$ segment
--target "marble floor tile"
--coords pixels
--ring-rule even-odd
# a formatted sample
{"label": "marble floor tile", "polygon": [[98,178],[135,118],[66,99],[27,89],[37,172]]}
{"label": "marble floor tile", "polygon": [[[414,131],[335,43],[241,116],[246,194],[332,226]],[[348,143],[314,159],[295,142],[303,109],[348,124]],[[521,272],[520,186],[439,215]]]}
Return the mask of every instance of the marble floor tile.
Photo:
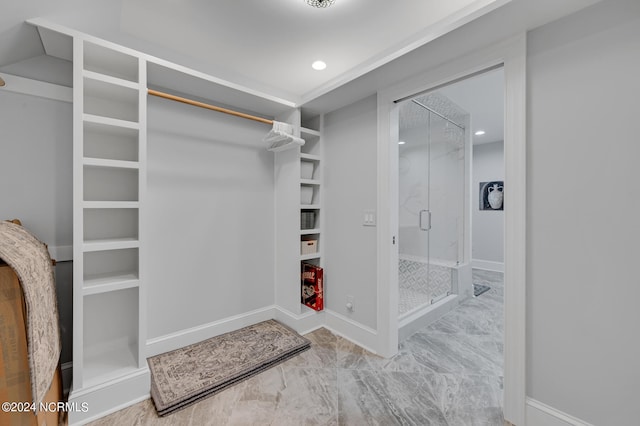
{"label": "marble floor tile", "polygon": [[501,376],[503,372],[503,356],[500,345],[493,336],[483,336],[418,332],[406,340],[406,347],[418,364],[423,367],[424,371],[430,371],[436,373],[443,373],[467,375],[478,375]]}
{"label": "marble floor tile", "polygon": [[504,331],[504,315],[501,303],[487,299],[480,301],[474,298],[460,304],[458,308],[444,315],[441,319],[426,327],[427,332],[439,333],[481,335],[489,335],[502,336]]}
{"label": "marble floor tile", "polygon": [[319,329],[305,335],[312,343],[311,349],[247,380],[164,418],[159,418],[151,400],[144,401],[93,422],[93,426],[119,425],[260,426],[266,425],[281,426],[317,425],[322,426],[382,425],[502,426],[504,422],[502,411],[503,389],[503,279],[501,273],[473,270],[473,281],[491,286],[491,290],[476,298],[471,298],[436,322],[422,329],[399,344],[399,354],[389,359],[380,357],[325,329]]}
{"label": "marble floor tile", "polygon": [[339,388],[339,425],[448,425],[447,421],[436,393],[441,393],[437,386],[431,386],[425,379],[423,375],[400,372],[376,372],[365,370],[340,370],[338,378]]}
{"label": "marble floor tile", "polygon": [[311,348],[292,358],[286,361],[283,365],[289,367],[314,368],[336,368],[337,364],[337,351],[338,341],[343,339],[335,335],[326,329],[322,328],[305,335],[311,342]]}

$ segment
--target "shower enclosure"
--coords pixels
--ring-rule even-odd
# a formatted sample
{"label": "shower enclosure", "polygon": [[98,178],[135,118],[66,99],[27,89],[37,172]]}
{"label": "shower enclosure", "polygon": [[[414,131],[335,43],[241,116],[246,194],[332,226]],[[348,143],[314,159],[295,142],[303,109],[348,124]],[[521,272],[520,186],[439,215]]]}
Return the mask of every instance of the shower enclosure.
{"label": "shower enclosure", "polygon": [[413,98],[401,104],[399,110],[399,179],[399,263],[398,268],[400,337],[406,336],[453,307],[471,292],[471,270],[469,264],[469,223],[468,219],[470,139],[467,131],[470,119],[468,114],[442,94],[435,92]]}

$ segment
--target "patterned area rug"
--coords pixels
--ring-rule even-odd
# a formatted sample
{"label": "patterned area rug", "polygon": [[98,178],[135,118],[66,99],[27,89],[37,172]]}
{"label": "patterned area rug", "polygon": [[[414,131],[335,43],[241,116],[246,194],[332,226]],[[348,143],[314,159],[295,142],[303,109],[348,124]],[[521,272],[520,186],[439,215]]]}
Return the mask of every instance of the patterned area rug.
{"label": "patterned area rug", "polygon": [[310,341],[289,328],[273,320],[268,320],[185,347],[149,358],[148,362],[151,372],[151,395],[158,414],[164,416],[181,409],[269,368],[294,356],[310,348]]}

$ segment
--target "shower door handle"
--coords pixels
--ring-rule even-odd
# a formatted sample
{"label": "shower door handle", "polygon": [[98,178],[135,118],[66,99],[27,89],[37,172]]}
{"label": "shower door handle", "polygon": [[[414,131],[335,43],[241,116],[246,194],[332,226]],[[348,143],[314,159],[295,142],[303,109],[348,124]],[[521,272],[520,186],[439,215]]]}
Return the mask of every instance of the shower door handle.
{"label": "shower door handle", "polygon": [[419,226],[420,230],[425,231],[429,231],[431,228],[431,212],[428,210],[421,210],[419,213]]}

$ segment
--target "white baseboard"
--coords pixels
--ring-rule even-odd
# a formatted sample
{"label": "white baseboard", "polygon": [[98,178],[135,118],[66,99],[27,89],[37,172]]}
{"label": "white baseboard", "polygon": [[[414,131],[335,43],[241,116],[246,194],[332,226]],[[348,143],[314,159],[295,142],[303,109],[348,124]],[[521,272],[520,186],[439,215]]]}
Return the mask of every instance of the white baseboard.
{"label": "white baseboard", "polygon": [[290,327],[302,335],[306,334],[321,327],[324,325],[326,316],[324,311],[318,312],[312,310],[305,307],[306,311],[301,314],[295,314],[279,306],[274,306],[274,319],[275,319]]}
{"label": "white baseboard", "polygon": [[249,325],[275,318],[275,307],[272,305],[241,314],[236,315],[212,322],[155,338],[148,339],[146,343],[146,356],[148,357],[173,350],[193,344],[221,334],[236,330]]}
{"label": "white baseboard", "polygon": [[294,314],[281,307],[273,305],[199,326],[147,340],[147,357],[173,350],[228,332],[253,324],[270,319],[275,319],[290,327],[301,334],[306,334],[321,327],[325,327],[336,334],[374,353],[378,343],[378,336],[376,330],[369,328],[333,311],[326,310],[319,312],[308,310],[301,314]]}
{"label": "white baseboard", "polygon": [[594,426],[593,425],[572,416],[531,398],[527,398],[526,403],[526,425],[529,426]]}
{"label": "white baseboard", "polygon": [[377,352],[374,348],[378,347],[380,342],[378,336],[377,331],[353,320],[343,315],[333,311],[325,309],[325,322],[321,325],[336,334],[375,354]]}
{"label": "white baseboard", "polygon": [[71,392],[68,402],[78,409],[69,411],[69,425],[83,425],[90,422],[149,398],[150,386],[150,373],[148,368],[143,368],[121,378],[89,388]]}
{"label": "white baseboard", "polygon": [[323,327],[340,336],[373,353],[377,353],[374,349],[378,344],[378,337],[376,331],[333,311],[325,309],[324,311],[318,312],[309,310],[299,315],[292,313],[276,305],[275,309],[276,313],[275,319],[294,329],[299,333],[304,335],[319,328]]}
{"label": "white baseboard", "polygon": [[504,262],[496,262],[476,259],[472,259],[472,268],[485,270],[499,272],[504,272]]}
{"label": "white baseboard", "polygon": [[400,343],[420,329],[436,321],[456,307],[460,304],[461,297],[457,295],[450,295],[431,305],[421,307],[414,312],[402,318],[399,322],[398,338]]}

